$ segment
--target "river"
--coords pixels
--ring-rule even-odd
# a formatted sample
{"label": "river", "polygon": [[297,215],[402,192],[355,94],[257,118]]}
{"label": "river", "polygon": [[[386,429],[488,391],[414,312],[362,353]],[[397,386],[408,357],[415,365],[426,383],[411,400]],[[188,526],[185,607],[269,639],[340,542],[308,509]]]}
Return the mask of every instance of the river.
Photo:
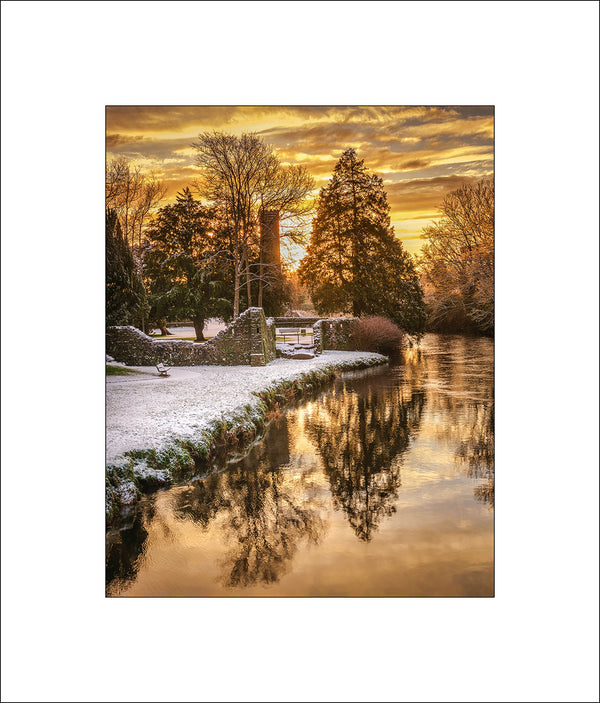
{"label": "river", "polygon": [[427,334],[419,346],[404,350],[401,361],[386,367],[343,375],[332,386],[273,419],[264,437],[245,457],[223,463],[210,476],[145,497],[125,522],[107,534],[107,596],[494,596],[494,348],[492,339]]}

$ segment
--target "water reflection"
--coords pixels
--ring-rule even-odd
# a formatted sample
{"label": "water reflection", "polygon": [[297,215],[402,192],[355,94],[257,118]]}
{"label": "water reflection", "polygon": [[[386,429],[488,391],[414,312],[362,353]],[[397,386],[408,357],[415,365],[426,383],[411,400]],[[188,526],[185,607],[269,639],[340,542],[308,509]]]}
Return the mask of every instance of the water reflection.
{"label": "water reflection", "polygon": [[396,512],[395,502],[401,482],[400,456],[408,447],[411,436],[417,432],[425,401],[424,393],[416,389],[407,394],[405,389],[389,382],[389,377],[371,376],[357,381],[345,381],[335,392],[324,397],[307,421],[307,432],[315,444],[322,459],[336,507],[344,512],[357,537],[364,542],[369,542],[382,520]]}
{"label": "water reflection", "polygon": [[410,349],[405,352],[406,383],[413,384],[419,381],[426,384],[428,409],[435,416],[435,438],[454,447],[456,463],[465,468],[466,475],[475,480],[486,482],[477,484],[473,490],[475,499],[494,508],[494,362],[493,343],[488,339],[463,337],[458,335],[428,335],[427,353],[423,354],[417,349]]}
{"label": "water reflection", "polygon": [[154,514],[153,506],[151,502],[145,506],[144,512],[138,509],[133,512],[129,520],[125,520],[119,527],[108,532],[106,544],[106,582],[112,592],[117,592],[123,589],[127,584],[135,579],[144,554],[148,532],[145,526],[146,520],[151,520]]}
{"label": "water reflection", "polygon": [[471,409],[470,418],[470,430],[461,442],[456,452],[456,457],[459,462],[466,466],[466,471],[468,476],[475,479],[485,479],[485,483],[477,485],[474,489],[474,498],[494,508],[495,477],[494,456],[494,405],[492,403],[487,405],[477,404]]}
{"label": "water reflection", "polygon": [[279,468],[289,462],[289,442],[286,417],[282,417],[278,422],[271,425],[264,442],[257,445],[249,455],[220,474],[214,475],[181,492],[174,507],[174,515],[180,519],[189,519],[204,529],[213,520],[218,520],[228,546],[224,557],[220,563],[222,574],[220,580],[226,587],[247,586],[260,582],[268,584],[276,582],[287,572],[298,547],[304,541],[317,545],[326,526],[318,511],[318,503],[309,504],[303,497],[308,487],[301,474],[292,481]]}

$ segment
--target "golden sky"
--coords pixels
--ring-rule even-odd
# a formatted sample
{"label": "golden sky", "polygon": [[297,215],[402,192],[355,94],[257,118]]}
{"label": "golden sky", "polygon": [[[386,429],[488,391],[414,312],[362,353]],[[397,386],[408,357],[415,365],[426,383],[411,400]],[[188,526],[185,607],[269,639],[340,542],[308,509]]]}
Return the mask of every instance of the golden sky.
{"label": "golden sky", "polygon": [[391,207],[391,221],[408,252],[415,253],[421,248],[421,229],[437,216],[437,208],[446,193],[465,183],[494,175],[494,110],[492,106],[347,106],[108,106],[106,112],[107,158],[123,156],[160,176],[168,185],[167,199],[172,200],[178,191],[191,184],[198,174],[192,143],[200,132],[216,129],[229,133],[255,132],[276,149],[283,163],[302,164],[316,180],[318,189],[324,185],[343,151],[352,146],[371,171],[382,177]]}

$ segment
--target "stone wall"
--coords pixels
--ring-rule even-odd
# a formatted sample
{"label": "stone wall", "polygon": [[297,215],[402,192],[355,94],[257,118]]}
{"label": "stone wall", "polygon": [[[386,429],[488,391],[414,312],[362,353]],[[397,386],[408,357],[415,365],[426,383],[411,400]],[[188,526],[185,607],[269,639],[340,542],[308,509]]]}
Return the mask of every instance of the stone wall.
{"label": "stone wall", "polygon": [[328,318],[320,320],[314,324],[314,344],[316,352],[320,353],[324,350],[331,350],[352,351],[356,349],[352,338],[352,334],[357,318]]}
{"label": "stone wall", "polygon": [[272,317],[266,321],[262,308],[249,308],[244,314],[249,313],[249,322],[250,328],[248,336],[250,343],[250,364],[253,366],[262,366],[276,358],[276,330]]}
{"label": "stone wall", "polygon": [[261,308],[252,307],[248,309],[223,330],[210,340],[200,343],[184,340],[175,340],[153,339],[132,326],[117,326],[108,328],[106,334],[106,353],[117,361],[136,366],[154,365],[160,362],[175,366],[206,365],[264,365],[276,358],[275,339],[275,326],[271,319],[267,321]]}

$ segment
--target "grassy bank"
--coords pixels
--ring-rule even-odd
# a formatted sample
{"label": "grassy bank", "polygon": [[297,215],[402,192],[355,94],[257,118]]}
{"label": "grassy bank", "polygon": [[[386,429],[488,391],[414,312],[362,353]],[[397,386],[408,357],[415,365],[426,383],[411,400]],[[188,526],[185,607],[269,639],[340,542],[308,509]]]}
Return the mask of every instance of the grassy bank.
{"label": "grassy bank", "polygon": [[106,376],[118,376],[135,375],[139,375],[143,372],[138,371],[138,370],[119,365],[106,364]]}

